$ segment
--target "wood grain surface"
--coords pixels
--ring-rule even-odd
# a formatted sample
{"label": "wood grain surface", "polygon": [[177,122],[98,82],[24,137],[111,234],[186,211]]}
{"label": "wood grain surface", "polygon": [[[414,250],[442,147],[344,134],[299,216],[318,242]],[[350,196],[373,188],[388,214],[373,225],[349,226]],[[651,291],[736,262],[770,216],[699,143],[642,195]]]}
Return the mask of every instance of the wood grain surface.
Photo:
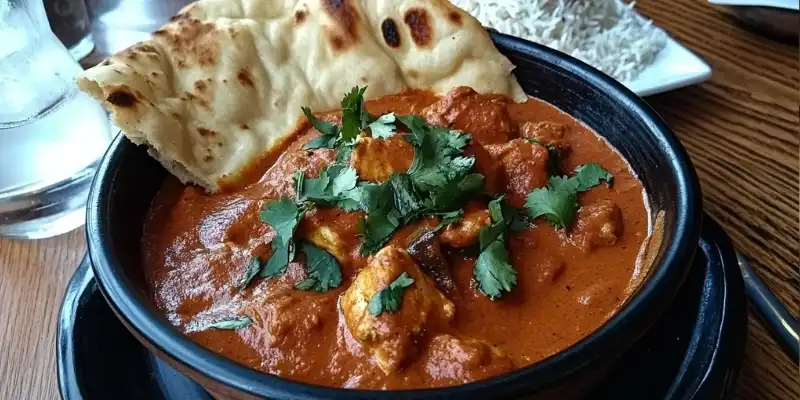
{"label": "wood grain surface", "polygon": [[[798,192],[800,185],[800,94],[797,44],[779,43],[750,32],[735,21],[729,9],[697,0],[639,0],[637,8],[710,64],[714,70],[712,80],[703,84],[647,98],[680,138],[690,154],[702,182],[705,210],[724,226],[737,246],[751,261],[759,274],[797,317],[800,304],[800,277]],[[0,240],[0,399],[53,399],[58,397],[55,361],[55,338],[56,318],[66,284],[85,250],[83,231],[79,230],[53,239],[34,241]],[[780,350],[752,309],[746,353],[736,399],[796,399],[800,394],[798,367]],[[176,10],[181,0],[150,1],[140,0],[144,5],[156,3],[160,10]]]}

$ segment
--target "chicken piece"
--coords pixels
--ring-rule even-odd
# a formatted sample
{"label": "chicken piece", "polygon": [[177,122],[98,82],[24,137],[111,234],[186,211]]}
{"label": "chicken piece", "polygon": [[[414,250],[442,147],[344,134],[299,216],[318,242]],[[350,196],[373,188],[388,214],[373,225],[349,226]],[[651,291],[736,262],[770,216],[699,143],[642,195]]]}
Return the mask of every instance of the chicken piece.
{"label": "chicken piece", "polygon": [[[456,306],[436,288],[434,282],[420,270],[406,251],[391,245],[383,248],[372,258],[341,297],[341,307],[348,330],[371,356],[379,368],[387,375],[396,371],[417,354],[418,339],[429,325],[444,324],[454,316]],[[373,296],[381,290],[387,287],[405,271],[415,282],[404,290],[400,307],[395,313],[384,312],[374,317],[368,310],[368,305]]]}
{"label": "chicken piece", "polygon": [[618,206],[610,200],[600,200],[591,204],[581,207],[577,214],[575,227],[570,236],[572,243],[586,252],[590,251],[598,246],[610,246],[615,244],[622,232],[622,219],[621,212]]}
{"label": "chicken piece", "polygon": [[303,338],[313,334],[321,328],[324,316],[328,314],[327,310],[331,307],[335,307],[335,297],[326,298],[317,296],[311,296],[307,293],[297,291],[290,287],[271,293],[261,304],[249,306],[243,313],[252,317],[257,340],[261,341],[263,349],[284,346],[291,347],[302,342]]}
{"label": "chicken piece", "polygon": [[499,164],[489,153],[484,146],[476,142],[472,142],[464,151],[464,156],[473,156],[475,159],[474,167],[476,171],[484,176],[484,180],[483,184],[485,192],[492,194],[499,193],[502,189],[502,170]]}
{"label": "chicken piece", "polygon": [[425,369],[437,386],[442,386],[468,382],[495,376],[514,369],[513,363],[506,355],[502,349],[483,340],[465,337],[461,338],[447,334],[435,336],[429,343],[424,361]]}
{"label": "chicken piece", "polygon": [[402,135],[397,134],[388,139],[379,139],[368,137],[362,137],[352,154],[351,165],[358,173],[360,179],[375,182],[381,182],[386,180],[392,173],[402,173],[407,171],[413,162],[414,154],[412,146],[403,139]]}
{"label": "chicken piece", "polygon": [[326,250],[337,259],[342,266],[349,266],[353,260],[352,251],[359,246],[359,220],[361,213],[349,213],[337,208],[316,208],[304,215],[298,228],[299,236],[318,247]]}
{"label": "chicken piece", "polygon": [[486,146],[487,151],[498,161],[503,172],[504,189],[509,204],[518,208],[523,207],[527,196],[533,189],[543,187],[547,184],[549,176],[549,154],[546,148],[539,144],[531,143],[525,139],[515,139],[507,143]]}
{"label": "chicken piece", "polygon": [[444,228],[439,236],[441,242],[457,248],[463,248],[471,246],[478,242],[480,231],[482,227],[487,226],[491,224],[491,213],[486,209],[481,207],[474,203],[470,203],[465,208],[464,217],[459,221]]}
{"label": "chicken piece", "polygon": [[470,133],[475,141],[483,145],[506,142],[516,136],[516,127],[512,122],[507,110],[507,100],[504,96],[490,95],[481,95],[468,87],[456,87],[437,102],[427,107],[423,112],[423,117],[432,125],[447,126]]}
{"label": "chicken piece", "polygon": [[562,151],[569,151],[569,143],[565,140],[566,126],[562,124],[549,121],[542,121],[540,122],[525,122],[521,124],[519,128],[520,136],[527,139],[534,139],[544,144],[551,145]]}

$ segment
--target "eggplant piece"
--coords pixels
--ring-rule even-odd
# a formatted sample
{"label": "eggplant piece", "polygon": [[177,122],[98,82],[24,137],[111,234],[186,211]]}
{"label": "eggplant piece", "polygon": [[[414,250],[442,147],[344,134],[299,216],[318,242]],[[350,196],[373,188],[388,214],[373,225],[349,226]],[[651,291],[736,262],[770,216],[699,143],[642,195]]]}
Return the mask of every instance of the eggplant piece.
{"label": "eggplant piece", "polygon": [[424,272],[433,277],[439,289],[446,294],[452,295],[456,293],[456,287],[450,269],[448,261],[442,252],[440,244],[435,230],[428,230],[422,234],[409,245],[407,251],[412,258],[421,268]]}

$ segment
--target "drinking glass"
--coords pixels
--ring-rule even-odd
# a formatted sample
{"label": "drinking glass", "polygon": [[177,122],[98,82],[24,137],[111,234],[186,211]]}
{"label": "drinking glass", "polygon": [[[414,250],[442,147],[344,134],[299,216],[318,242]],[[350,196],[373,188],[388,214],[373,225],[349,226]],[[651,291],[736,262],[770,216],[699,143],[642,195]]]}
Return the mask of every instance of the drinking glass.
{"label": "drinking glass", "polygon": [[111,131],[108,117],[99,105],[76,88],[74,78],[82,69],[50,29],[42,0],[0,0],[0,236],[23,238],[40,238],[53,236],[73,229],[83,224],[88,190],[99,160],[111,140]]}

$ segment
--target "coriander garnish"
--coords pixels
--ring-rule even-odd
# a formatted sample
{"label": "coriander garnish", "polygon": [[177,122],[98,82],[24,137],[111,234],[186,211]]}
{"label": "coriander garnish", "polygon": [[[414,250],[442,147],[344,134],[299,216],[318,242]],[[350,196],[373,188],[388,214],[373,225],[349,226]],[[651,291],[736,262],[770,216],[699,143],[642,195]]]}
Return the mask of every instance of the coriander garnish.
{"label": "coriander garnish", "polygon": [[272,241],[272,245],[273,253],[259,272],[259,276],[264,277],[270,277],[279,275],[283,273],[290,262],[294,259],[295,251],[295,244],[293,238],[294,233],[300,220],[303,216],[305,212],[305,207],[299,206],[288,197],[284,195],[279,200],[267,202],[264,207],[260,215],[261,220],[271,226],[275,232],[275,236]]}
{"label": "coriander garnish", "polygon": [[[272,277],[284,273],[289,263],[294,259],[296,246],[292,237],[300,220],[303,216],[306,208],[305,204],[297,205],[286,196],[282,196],[280,200],[267,203],[261,215],[261,219],[272,227],[276,233],[272,243],[273,253],[265,265],[259,268],[259,275],[263,277]],[[296,287],[302,290],[314,289],[320,292],[325,292],[334,287],[338,287],[342,280],[340,267],[336,259],[326,251],[308,243],[301,243],[301,249],[305,254],[309,278],[299,283]],[[307,185],[315,188],[314,195],[318,192],[327,193],[328,185],[342,175],[338,174],[333,179],[327,178],[322,180],[306,179],[301,173],[297,178],[297,186],[301,189]],[[339,193],[350,185],[341,183],[334,189],[330,189],[331,196],[336,197],[332,193]]]}
{"label": "coriander garnish", "polygon": [[371,135],[373,138],[386,139],[391,137],[395,135],[396,128],[395,124],[396,120],[395,114],[392,112],[381,116],[367,126],[371,129]]}
{"label": "coriander garnish", "polygon": [[474,267],[473,275],[477,282],[480,290],[492,300],[497,300],[504,292],[510,292],[516,285],[516,271],[509,261],[506,246],[508,231],[517,211],[504,205],[504,200],[502,196],[488,203],[491,214],[492,224],[481,228],[479,239],[480,253]]}
{"label": "coriander garnish", "polygon": [[302,243],[301,250],[305,256],[308,278],[295,285],[296,288],[306,291],[314,289],[319,292],[326,292],[331,288],[338,287],[342,281],[342,276],[339,264],[335,258],[328,252],[310,243]]}
{"label": "coriander garnish", "polygon": [[369,313],[373,316],[378,316],[384,312],[393,313],[399,310],[402,301],[404,289],[409,287],[414,283],[414,279],[409,276],[406,272],[401,273],[389,286],[385,287],[373,295],[370,300],[368,306]]}
{"label": "coriander garnish", "polygon": [[341,103],[342,110],[341,127],[318,118],[314,115],[308,107],[303,107],[302,110],[310,124],[322,134],[318,137],[314,138],[303,146],[304,149],[331,148],[335,148],[344,145],[352,145],[360,132],[370,124],[371,117],[367,112],[363,105],[364,101],[363,96],[367,88],[354,87],[350,92],[346,94]]}
{"label": "coriander garnish", "polygon": [[572,177],[562,176],[554,176],[550,178],[546,187],[535,189],[528,195],[525,206],[531,219],[544,216],[549,223],[559,228],[567,229],[574,219],[579,206],[577,193],[586,191],[600,184],[603,179],[608,183],[612,182],[613,176],[597,163],[589,163],[576,168]]}
{"label": "coriander garnish", "polygon": [[246,288],[255,277],[257,275],[258,275],[262,268],[262,264],[257,256],[253,256],[248,264],[243,277],[239,285],[240,288]]}
{"label": "coriander garnish", "polygon": [[227,330],[235,330],[243,328],[248,326],[252,324],[253,320],[249,317],[245,316],[238,316],[230,318],[217,321],[204,326],[200,330],[214,329]]}

